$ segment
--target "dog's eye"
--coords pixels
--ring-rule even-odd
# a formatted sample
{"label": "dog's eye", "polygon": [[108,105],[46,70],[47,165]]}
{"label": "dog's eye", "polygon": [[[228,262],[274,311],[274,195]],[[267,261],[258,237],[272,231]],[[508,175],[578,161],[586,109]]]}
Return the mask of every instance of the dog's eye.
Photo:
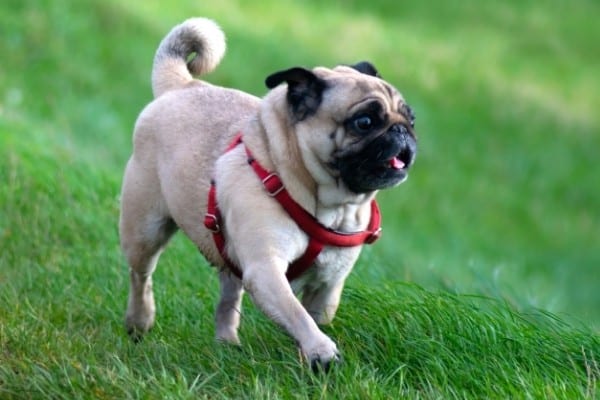
{"label": "dog's eye", "polygon": [[358,117],[354,120],[354,127],[359,131],[366,131],[370,130],[373,126],[373,121],[371,117],[367,115],[363,115]]}

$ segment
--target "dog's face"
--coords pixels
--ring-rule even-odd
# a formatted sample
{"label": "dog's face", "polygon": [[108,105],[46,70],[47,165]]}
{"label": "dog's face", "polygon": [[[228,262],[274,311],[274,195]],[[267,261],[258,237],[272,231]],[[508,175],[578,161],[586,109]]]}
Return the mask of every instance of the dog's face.
{"label": "dog's face", "polygon": [[416,140],[414,132],[414,114],[397,90],[379,77],[377,71],[371,64],[364,62],[351,67],[341,66],[334,69],[318,68],[311,71],[301,68],[294,68],[276,73],[268,77],[266,81],[268,87],[272,88],[283,82],[288,83],[286,97],[289,110],[289,124],[293,127],[294,139],[298,141],[306,167],[318,182],[320,175],[325,174],[342,182],[352,192],[360,194],[394,186],[405,180],[416,155]]}

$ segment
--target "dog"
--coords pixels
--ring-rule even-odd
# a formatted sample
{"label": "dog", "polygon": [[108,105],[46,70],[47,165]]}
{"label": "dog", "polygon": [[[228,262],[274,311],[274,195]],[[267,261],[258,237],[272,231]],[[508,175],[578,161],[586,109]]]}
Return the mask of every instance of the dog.
{"label": "dog", "polygon": [[121,246],[130,269],[130,288],[125,323],[129,334],[137,340],[152,327],[156,313],[151,279],[160,254],[176,231],[182,230],[218,270],[221,296],[216,309],[216,340],[239,345],[238,332],[242,294],[247,291],[256,305],[295,339],[304,359],[314,368],[327,368],[341,358],[335,343],[318,328],[334,319],[345,281],[359,255],[362,245],[374,241],[379,236],[379,214],[375,198],[377,191],[403,183],[416,156],[415,116],[398,90],[381,78],[375,67],[368,61],[349,66],[305,68],[295,67],[277,72],[265,79],[270,90],[262,99],[237,90],[216,86],[195,78],[216,69],[225,52],[225,37],[219,26],[208,18],[191,18],[173,28],[161,42],[155,55],[152,74],[153,101],[142,110],[134,126],[133,153],[126,166],[122,185],[119,229]]}

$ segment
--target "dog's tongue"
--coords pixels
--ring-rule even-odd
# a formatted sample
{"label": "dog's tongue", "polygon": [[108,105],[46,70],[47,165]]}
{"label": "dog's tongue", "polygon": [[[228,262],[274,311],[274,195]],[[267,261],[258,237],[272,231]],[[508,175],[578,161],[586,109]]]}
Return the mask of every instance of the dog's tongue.
{"label": "dog's tongue", "polygon": [[401,169],[405,167],[405,163],[401,161],[398,157],[394,157],[391,161],[390,159],[390,167],[394,169]]}

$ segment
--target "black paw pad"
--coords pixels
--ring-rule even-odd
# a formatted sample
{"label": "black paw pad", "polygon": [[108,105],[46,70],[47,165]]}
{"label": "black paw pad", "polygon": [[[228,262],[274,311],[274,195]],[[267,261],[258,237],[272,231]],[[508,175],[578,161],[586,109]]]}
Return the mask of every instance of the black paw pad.
{"label": "black paw pad", "polygon": [[316,374],[324,373],[328,373],[334,366],[342,363],[342,358],[340,354],[336,354],[334,358],[326,361],[321,360],[321,357],[310,360],[310,364],[311,370]]}

